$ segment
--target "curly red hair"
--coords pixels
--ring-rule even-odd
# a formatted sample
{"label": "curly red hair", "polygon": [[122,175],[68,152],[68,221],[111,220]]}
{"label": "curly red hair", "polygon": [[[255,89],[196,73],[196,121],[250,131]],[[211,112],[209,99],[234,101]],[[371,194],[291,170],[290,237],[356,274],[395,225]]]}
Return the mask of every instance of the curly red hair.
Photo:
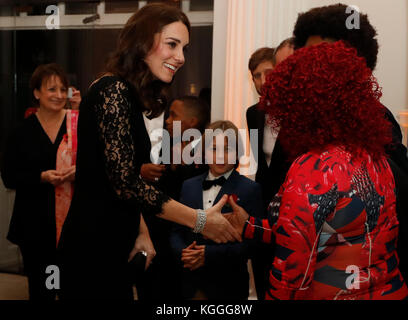
{"label": "curly red hair", "polygon": [[379,101],[382,94],[378,84],[371,71],[367,66],[365,60],[357,55],[357,51],[342,41],[338,41],[332,44],[326,43],[298,50],[275,68],[268,76],[262,90],[262,96],[260,102],[260,108],[265,110],[272,119],[271,124],[274,130],[279,130],[279,140],[291,159],[309,151],[322,151],[330,145],[343,146],[352,154],[358,156],[364,149],[375,158],[385,154],[385,146],[391,142],[391,130],[389,122],[385,118],[385,109]]}

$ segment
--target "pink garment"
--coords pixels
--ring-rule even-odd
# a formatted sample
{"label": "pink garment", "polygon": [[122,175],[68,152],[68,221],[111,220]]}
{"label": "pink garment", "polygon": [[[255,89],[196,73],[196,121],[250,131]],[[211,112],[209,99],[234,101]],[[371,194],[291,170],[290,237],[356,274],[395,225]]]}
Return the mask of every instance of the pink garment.
{"label": "pink garment", "polygon": [[[67,110],[66,118],[67,132],[61,142],[57,152],[56,166],[56,170],[65,170],[76,164],[77,144],[77,125],[79,112],[76,110]],[[55,207],[56,229],[56,241],[57,247],[59,241],[63,225],[67,215],[71,202],[74,190],[74,186],[72,182],[67,181],[55,187]]]}

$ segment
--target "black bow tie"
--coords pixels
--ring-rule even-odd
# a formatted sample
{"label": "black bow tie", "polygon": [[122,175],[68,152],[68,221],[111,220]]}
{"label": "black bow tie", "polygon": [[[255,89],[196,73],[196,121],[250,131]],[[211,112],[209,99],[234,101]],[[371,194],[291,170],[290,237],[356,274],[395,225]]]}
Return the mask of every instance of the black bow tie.
{"label": "black bow tie", "polygon": [[226,181],[226,178],[223,176],[220,177],[214,180],[204,180],[203,183],[203,190],[207,190],[211,188],[213,186],[218,185],[222,186]]}

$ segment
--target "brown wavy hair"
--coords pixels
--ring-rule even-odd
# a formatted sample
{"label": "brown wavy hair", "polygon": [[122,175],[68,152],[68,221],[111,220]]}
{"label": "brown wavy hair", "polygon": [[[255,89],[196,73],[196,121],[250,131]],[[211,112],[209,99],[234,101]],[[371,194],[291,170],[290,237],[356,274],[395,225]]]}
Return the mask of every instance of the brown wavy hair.
{"label": "brown wavy hair", "polygon": [[153,75],[144,60],[154,45],[154,38],[156,34],[161,32],[165,26],[178,21],[182,22],[187,28],[190,36],[191,32],[191,26],[187,17],[179,8],[161,3],[153,3],[145,6],[132,15],[120,33],[116,50],[113,53],[109,58],[106,65],[106,71],[121,77],[131,83],[147,110],[151,111],[151,116],[157,116],[162,112],[167,103],[167,97],[166,90],[169,85],[154,79]]}

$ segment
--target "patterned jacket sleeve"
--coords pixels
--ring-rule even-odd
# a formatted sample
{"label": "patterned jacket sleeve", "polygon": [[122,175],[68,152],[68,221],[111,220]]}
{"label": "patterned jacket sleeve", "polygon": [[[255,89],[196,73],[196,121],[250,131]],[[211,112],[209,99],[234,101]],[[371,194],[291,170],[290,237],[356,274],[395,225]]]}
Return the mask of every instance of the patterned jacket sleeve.
{"label": "patterned jacket sleeve", "polygon": [[319,232],[326,216],[335,209],[337,190],[332,180],[331,170],[320,163],[318,157],[307,154],[297,159],[292,165],[287,175],[286,179],[273,203],[269,206],[269,218],[262,220],[251,218],[245,229],[245,237],[257,236],[262,237],[264,241],[270,239],[272,231],[276,238],[276,251],[270,277],[270,285],[267,294],[272,299],[288,300],[295,299],[301,299],[313,278],[316,261],[316,251]]}
{"label": "patterned jacket sleeve", "polygon": [[99,92],[99,102],[95,106],[96,119],[99,131],[99,135],[104,145],[105,164],[107,173],[112,186],[118,197],[122,200],[129,202],[137,207],[146,214],[156,214],[161,213],[163,204],[170,199],[167,195],[158,190],[153,186],[143,181],[139,176],[135,164],[137,162],[135,148],[135,142],[131,133],[131,112],[130,91],[127,85],[121,81],[115,81]]}

